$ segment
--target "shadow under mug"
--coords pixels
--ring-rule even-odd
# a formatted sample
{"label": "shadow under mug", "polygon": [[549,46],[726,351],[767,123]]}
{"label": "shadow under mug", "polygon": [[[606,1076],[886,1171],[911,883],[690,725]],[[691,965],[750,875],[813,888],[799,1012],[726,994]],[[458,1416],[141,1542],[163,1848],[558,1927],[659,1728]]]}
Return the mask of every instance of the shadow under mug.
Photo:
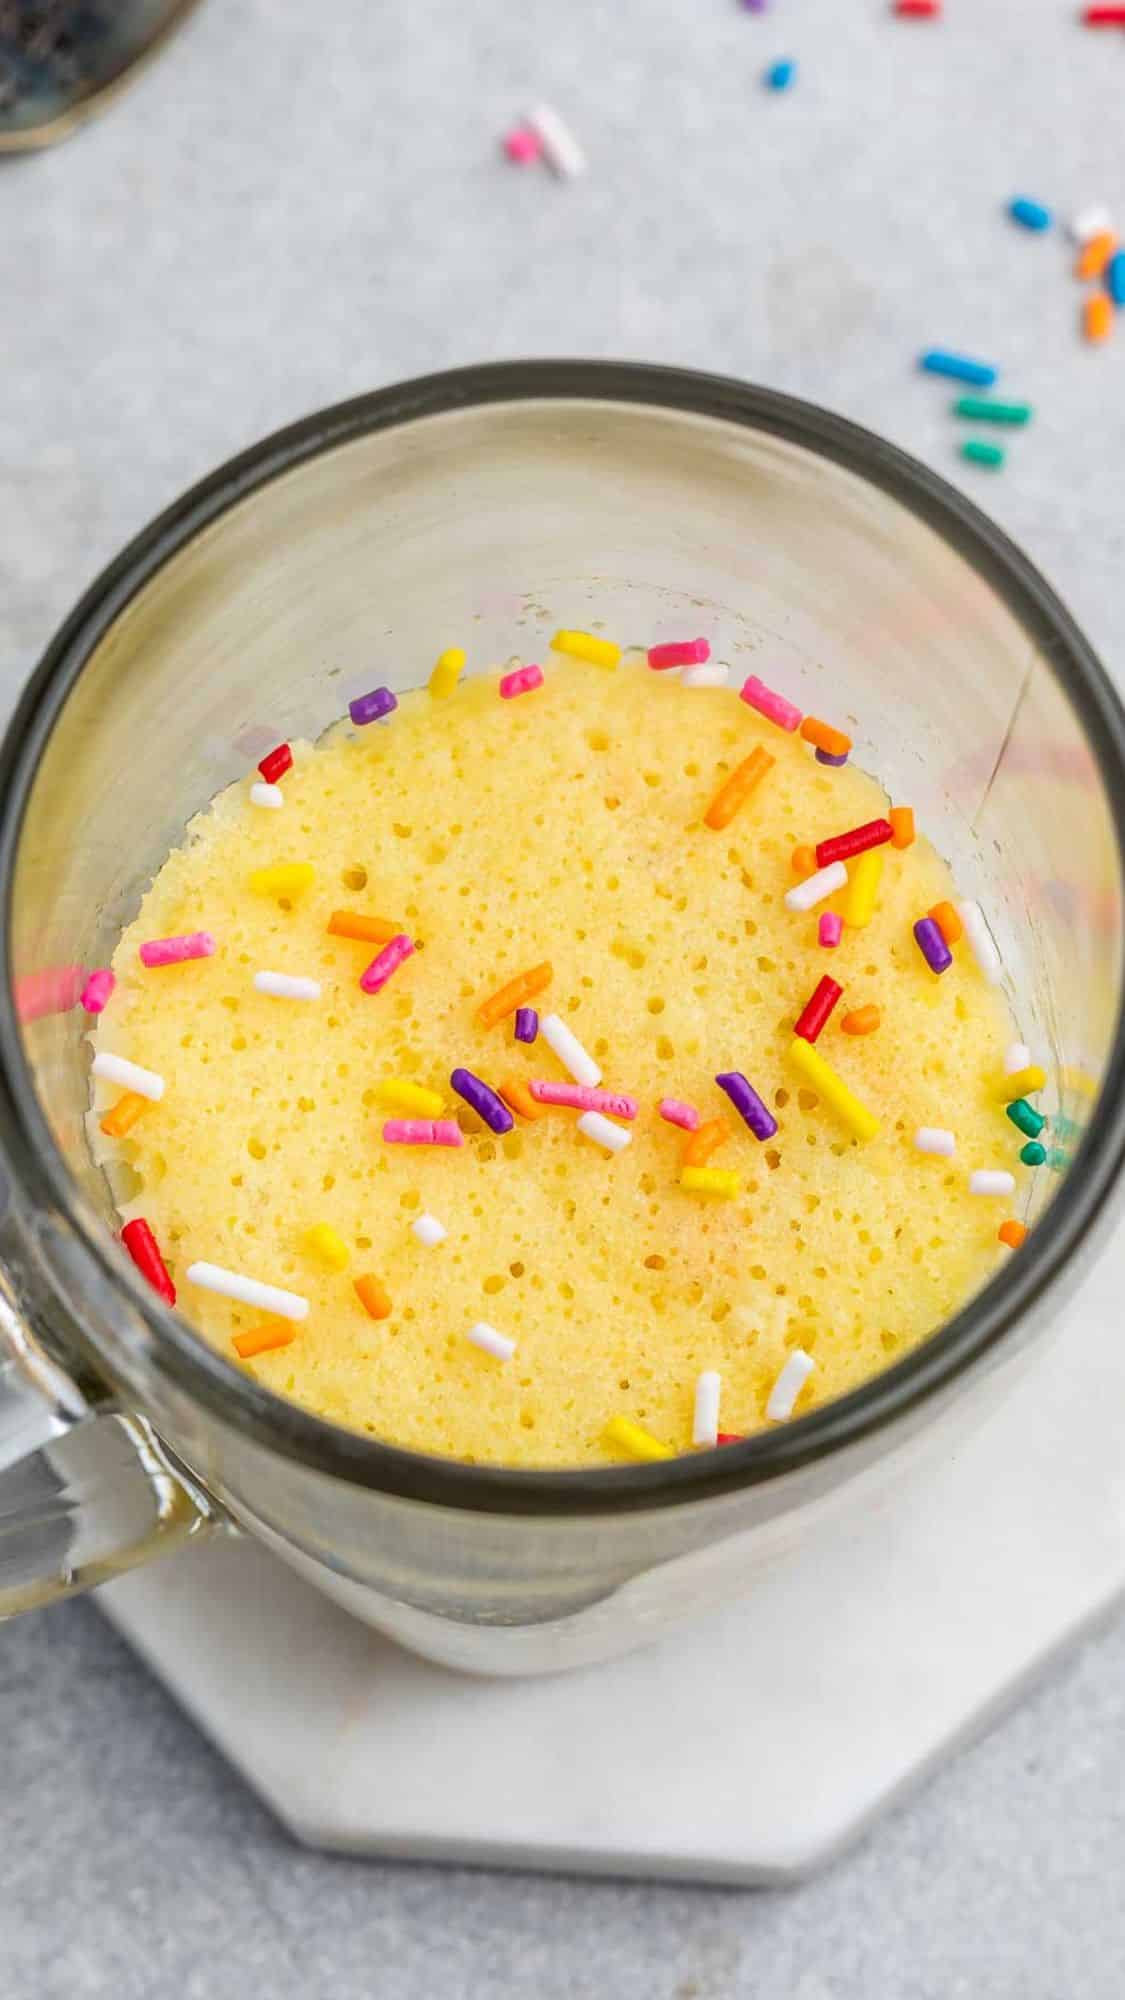
{"label": "shadow under mug", "polygon": [[[430,1657],[474,1672],[546,1672],[624,1651],[733,1591],[915,1454],[944,1412],[959,1421],[1051,1317],[1115,1185],[1125,1143],[1121,904],[1125,822],[1125,718],[1103,671],[1063,607],[1023,556],[959,494],[889,445],[814,407],[731,381],[659,367],[556,361],[478,367],[401,385],[313,416],[245,453],[179,500],[96,581],[52,644],[23,697],[0,754],[0,883],[5,905],[0,1015],[0,1609],[15,1610],[93,1583],[191,1535],[237,1524],[358,1615]],[[1051,1151],[1031,1190],[1037,1225],[1024,1248],[934,1337],[852,1394],[738,1445],[657,1464],[554,1473],[471,1466],[392,1448],[284,1402],[214,1351],[147,1288],[117,1245],[110,1191],[87,1152],[88,1022],[75,1003],[84,969],[105,962],[144,885],[197,809],[282,737],[316,738],[373,678],[403,688],[421,679],[441,645],[464,642],[475,664],[505,658],[517,634],[531,658],[556,626],[598,624],[627,642],[673,628],[712,633],[737,673],[759,669],[804,707],[855,720],[858,760],[910,803],[996,930],[1023,1034],[1051,1062]]]}

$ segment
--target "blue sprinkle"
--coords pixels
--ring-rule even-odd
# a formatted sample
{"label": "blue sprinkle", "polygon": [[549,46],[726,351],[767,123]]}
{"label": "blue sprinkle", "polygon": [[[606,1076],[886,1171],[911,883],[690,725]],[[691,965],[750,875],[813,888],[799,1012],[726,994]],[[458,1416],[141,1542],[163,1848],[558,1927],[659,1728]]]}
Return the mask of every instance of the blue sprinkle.
{"label": "blue sprinkle", "polygon": [[1053,219],[1051,211],[1040,203],[1025,197],[1017,197],[1010,202],[1008,211],[1011,218],[1029,230],[1039,232],[1047,230],[1052,225]]}
{"label": "blue sprinkle", "polygon": [[784,59],[776,62],[767,70],[764,80],[767,88],[776,91],[782,91],[790,87],[796,77],[797,65],[795,59]]}
{"label": "blue sprinkle", "polygon": [[1117,251],[1106,266],[1105,279],[1106,287],[1110,297],[1118,305],[1125,304],[1125,251]]}
{"label": "blue sprinkle", "polygon": [[973,360],[949,351],[934,349],[921,354],[919,366],[925,371],[984,387],[992,386],[996,382],[999,371],[994,366]]}

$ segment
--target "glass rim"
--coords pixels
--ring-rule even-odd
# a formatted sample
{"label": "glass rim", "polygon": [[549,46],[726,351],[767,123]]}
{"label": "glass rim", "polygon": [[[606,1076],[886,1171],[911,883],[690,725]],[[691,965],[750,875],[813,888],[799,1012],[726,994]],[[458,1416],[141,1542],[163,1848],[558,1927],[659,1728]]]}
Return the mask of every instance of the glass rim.
{"label": "glass rim", "polygon": [[878,1375],[813,1412],[715,1451],[683,1454],[659,1463],[555,1470],[469,1464],[400,1447],[335,1424],[270,1391],[229,1362],[145,1284],[83,1201],[39,1104],[12,1002],[11,930],[14,864],[26,808],[43,748],[83,665],[126,606],[175,554],[237,504],[284,473],[364,435],[455,412],[521,402],[633,404],[663,414],[700,417],[775,436],[836,464],[886,493],[933,529],[993,588],[1047,661],[1082,725],[1111,804],[1120,872],[1125,878],[1125,712],[1102,665],[1061,601],[1019,548],[963,494],[896,446],[821,407],[735,379],[657,364],[559,359],[482,364],[412,379],[318,411],[258,442],[197,483],[143,529],[92,583],[50,643],[26,685],[0,744],[0,1100],[4,1113],[3,1143],[17,1184],[35,1206],[57,1208],[109,1285],[126,1291],[153,1339],[146,1360],[173,1388],[266,1448],[322,1474],[409,1500],[470,1511],[555,1517],[660,1508],[726,1495],[782,1478],[889,1427],[938,1395],[1007,1337],[1068,1264],[1107,1204],[1125,1156],[1125,1028],[1120,994],[1113,1043],[1097,1105],[1072,1167],[1025,1245],[951,1320]]}

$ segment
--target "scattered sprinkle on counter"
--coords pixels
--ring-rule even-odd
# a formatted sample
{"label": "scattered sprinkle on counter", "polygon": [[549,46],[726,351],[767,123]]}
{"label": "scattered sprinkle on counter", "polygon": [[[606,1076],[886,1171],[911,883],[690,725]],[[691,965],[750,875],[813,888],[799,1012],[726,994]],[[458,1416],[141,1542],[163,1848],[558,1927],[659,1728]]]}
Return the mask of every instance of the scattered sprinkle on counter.
{"label": "scattered sprinkle on counter", "polygon": [[994,365],[943,349],[928,349],[921,355],[919,364],[923,371],[940,375],[972,385],[982,387],[991,387],[997,380],[999,371]]}
{"label": "scattered sprinkle on counter", "polygon": [[967,461],[991,469],[1000,469],[1005,462],[1006,453],[1003,447],[991,441],[974,439],[968,439],[961,443],[960,454]]}
{"label": "scattered sprinkle on counter", "polygon": [[1008,205],[1008,212],[1012,220],[1028,231],[1039,233],[1046,231],[1052,226],[1053,218],[1051,210],[1043,204],[1031,197],[1019,196],[1012,199]]}
{"label": "scattered sprinkle on counter", "polygon": [[796,79],[797,71],[796,59],[784,58],[775,61],[766,70],[764,80],[766,87],[773,92],[782,92],[791,88]]}

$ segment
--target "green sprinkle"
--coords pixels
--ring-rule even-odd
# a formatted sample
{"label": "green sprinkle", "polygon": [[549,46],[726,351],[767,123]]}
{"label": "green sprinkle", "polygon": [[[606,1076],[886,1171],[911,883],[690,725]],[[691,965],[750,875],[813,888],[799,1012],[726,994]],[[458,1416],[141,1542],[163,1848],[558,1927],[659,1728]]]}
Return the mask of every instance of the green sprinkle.
{"label": "green sprinkle", "polygon": [[985,441],[971,439],[963,442],[960,448],[961,456],[970,462],[995,469],[1003,465],[1005,458],[1004,448]]}
{"label": "green sprinkle", "polygon": [[982,397],[964,395],[955,400],[952,406],[954,414],[963,418],[1013,426],[1025,425],[1033,414],[1031,405],[1026,403],[1008,402]]}
{"label": "green sprinkle", "polygon": [[1021,1149],[1020,1158],[1025,1165],[1032,1167],[1038,1167],[1045,1163],[1047,1156],[1045,1148],[1040,1144],[1034,1141],[1030,1141]]}
{"label": "green sprinkle", "polygon": [[1046,1122],[1044,1117],[1032,1107],[1023,1097],[1008,1104],[1006,1108],[1006,1114],[1013,1124],[1030,1139],[1037,1139]]}

